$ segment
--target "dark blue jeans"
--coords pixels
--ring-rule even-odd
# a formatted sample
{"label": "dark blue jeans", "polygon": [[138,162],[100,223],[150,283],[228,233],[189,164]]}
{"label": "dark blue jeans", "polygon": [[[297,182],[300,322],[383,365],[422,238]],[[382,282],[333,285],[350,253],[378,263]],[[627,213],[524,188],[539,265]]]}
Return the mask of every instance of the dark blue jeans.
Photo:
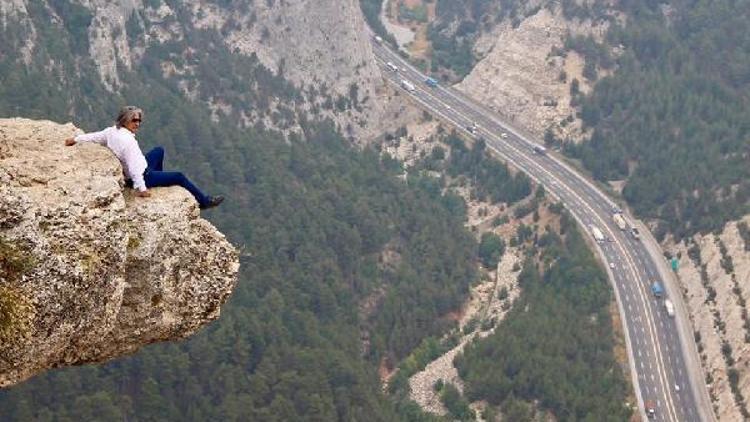
{"label": "dark blue jeans", "polygon": [[175,172],[163,171],[164,149],[161,147],[155,147],[145,155],[148,167],[144,173],[145,184],[147,188],[155,187],[180,186],[189,191],[194,197],[201,208],[205,207],[209,202],[209,198],[200,191],[185,175],[180,172]]}

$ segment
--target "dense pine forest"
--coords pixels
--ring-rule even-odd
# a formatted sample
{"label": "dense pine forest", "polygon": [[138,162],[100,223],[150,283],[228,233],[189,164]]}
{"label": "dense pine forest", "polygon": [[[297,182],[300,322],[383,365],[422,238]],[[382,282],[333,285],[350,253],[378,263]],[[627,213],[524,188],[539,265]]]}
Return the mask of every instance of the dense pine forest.
{"label": "dense pine forest", "polygon": [[[101,83],[85,48],[86,32],[79,29],[92,18],[85,9],[70,2],[57,2],[65,27],[46,25],[28,66],[21,61],[20,47],[24,40],[24,29],[9,22],[0,35],[0,115],[72,121],[88,132],[109,125],[121,104],[137,104],[145,109],[144,123],[138,137],[144,149],[158,144],[166,147],[166,168],[182,169],[208,191],[227,195],[227,203],[205,215],[243,251],[240,281],[220,320],[185,342],[156,345],[112,364],[57,370],[0,393],[0,412],[3,420],[280,420],[399,420],[397,407],[381,391],[376,369],[382,357],[397,361],[425,337],[439,334],[451,324],[440,317],[460,304],[475,276],[476,242],[463,228],[462,207],[448,207],[440,192],[425,190],[422,183],[405,184],[395,177],[402,172],[400,165],[371,149],[355,150],[326,121],[298,120],[303,131],[287,136],[259,125],[240,130],[237,115],[219,115],[216,122],[202,103],[185,99],[176,81],[163,74],[158,63],[189,46],[194,49],[202,95],[222,93],[246,107],[268,113],[271,101],[282,101],[293,114],[302,94],[255,59],[235,55],[213,42],[220,34],[195,29],[185,41],[149,48],[136,71],[126,74],[119,95],[108,92]],[[42,22],[51,16],[34,1],[33,18]],[[132,18],[133,42],[137,44],[138,19]],[[363,304],[370,300],[380,305],[367,313]],[[45,64],[56,63],[51,74]]]}
{"label": "dense pine forest", "polygon": [[[29,34],[9,20],[0,32],[0,116],[72,121],[87,132],[107,126],[121,104],[137,104],[145,109],[144,123],[138,137],[144,149],[161,144],[167,151],[165,167],[183,170],[209,192],[224,194],[228,199],[221,207],[203,214],[242,249],[240,281],[220,319],[185,342],[153,345],[133,355],[104,365],[56,370],[0,392],[0,414],[5,421],[151,420],[365,421],[434,420],[397,396],[395,400],[382,391],[378,369],[382,361],[397,363],[448,331],[456,323],[444,316],[459,307],[476,277],[479,260],[489,267],[503,250],[490,238],[479,251],[476,239],[463,228],[465,207],[458,196],[445,193],[433,177],[416,175],[403,182],[401,164],[371,148],[353,149],[331,123],[304,114],[299,106],[307,95],[284,80],[282,69],[267,70],[253,57],[241,57],[220,47],[218,32],[193,28],[185,40],[150,46],[132,72],[123,72],[120,89],[113,93],[105,89],[88,55],[86,27],[92,18],[85,8],[70,1],[51,2],[63,19],[62,26],[41,24],[52,19],[40,2],[30,1],[31,14],[45,31],[36,34],[37,46],[25,64],[20,47]],[[453,136],[443,171],[475,179],[477,197],[512,203],[533,193],[530,180],[491,160],[480,142],[469,149]],[[300,131],[285,133],[258,125],[240,129],[240,113],[212,113],[202,101],[217,94],[239,109],[252,109],[273,119],[280,129],[298,123]],[[193,83],[200,87],[196,100],[185,98],[180,81],[161,72],[161,62],[188,48],[195,50]],[[621,402],[622,391],[611,374],[604,374],[603,382],[612,382],[614,388],[598,390],[596,400]],[[559,278],[572,284],[601,281],[590,260],[581,264],[581,278]],[[127,21],[132,44],[139,44],[143,22],[135,15]],[[579,310],[601,313],[600,302],[609,297],[592,286],[594,304]],[[601,347],[604,365],[611,345],[606,336],[590,347]],[[530,229],[522,229],[517,242],[530,241]],[[580,254],[585,245],[579,242],[571,254]],[[553,398],[546,407],[555,412]]]}
{"label": "dense pine forest", "polygon": [[[586,125],[594,129],[591,141],[578,148],[570,148],[571,156],[580,157],[597,178],[604,180],[628,179],[623,194],[636,213],[659,222],[655,235],[660,238],[668,231],[678,238],[698,232],[705,232],[721,228],[725,222],[750,212],[750,61],[750,28],[746,25],[750,10],[745,2],[723,0],[715,2],[694,1],[674,3],[668,15],[662,5],[645,2],[626,3],[625,13],[635,17],[626,27],[612,26],[607,37],[607,44],[624,46],[626,53],[616,59],[617,71],[597,84],[593,94],[582,102],[581,116]],[[599,62],[597,56],[589,55],[587,61]]]}
{"label": "dense pine forest", "polygon": [[612,300],[611,290],[604,273],[587,247],[572,218],[564,211],[559,234],[548,226],[542,236],[522,237],[520,229],[515,242],[527,246],[527,256],[519,278],[522,293],[507,317],[491,336],[474,342],[455,361],[460,374],[465,381],[467,398],[472,401],[485,400],[499,408],[503,415],[514,421],[535,420],[537,409],[551,412],[559,421],[577,421],[628,420],[631,410],[625,404],[628,387],[622,368],[614,359],[612,325],[609,307]]}

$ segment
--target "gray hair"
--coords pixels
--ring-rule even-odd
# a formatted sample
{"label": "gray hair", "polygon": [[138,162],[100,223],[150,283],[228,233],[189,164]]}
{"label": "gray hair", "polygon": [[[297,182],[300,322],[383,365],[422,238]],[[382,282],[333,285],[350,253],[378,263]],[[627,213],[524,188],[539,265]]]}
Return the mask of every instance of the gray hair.
{"label": "gray hair", "polygon": [[126,124],[135,119],[143,119],[143,112],[140,108],[133,106],[125,106],[120,110],[116,120],[116,127],[119,128],[123,127]]}

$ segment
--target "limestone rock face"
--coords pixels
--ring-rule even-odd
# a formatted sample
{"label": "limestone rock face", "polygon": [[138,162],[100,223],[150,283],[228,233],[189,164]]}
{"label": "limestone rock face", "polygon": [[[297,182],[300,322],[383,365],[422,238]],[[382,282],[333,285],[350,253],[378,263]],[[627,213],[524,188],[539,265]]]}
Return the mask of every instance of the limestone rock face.
{"label": "limestone rock face", "polygon": [[0,119],[0,387],[11,385],[49,368],[103,361],[134,352],[149,343],[185,338],[219,316],[220,307],[227,299],[236,283],[239,264],[237,250],[208,222],[200,218],[198,207],[192,196],[180,187],[151,189],[151,198],[135,197],[130,189],[124,189],[122,171],[118,159],[106,148],[92,143],[65,147],[62,141],[77,131],[74,125],[21,119]]}
{"label": "limestone rock face", "polygon": [[[582,131],[580,119],[566,120],[575,115],[575,109],[571,104],[571,85],[574,78],[580,82],[579,89],[585,93],[590,91],[590,81],[583,77],[584,59],[573,50],[562,57],[551,53],[556,49],[561,49],[568,33],[579,35],[591,35],[598,39],[602,38],[609,26],[603,22],[567,21],[559,10],[551,11],[546,7],[524,19],[515,29],[510,22],[503,22],[481,36],[476,45],[477,55],[482,58],[457,88],[502,114],[537,137],[542,138],[549,127],[558,138],[579,141],[587,137]],[[604,76],[606,72],[600,69],[600,75]]]}

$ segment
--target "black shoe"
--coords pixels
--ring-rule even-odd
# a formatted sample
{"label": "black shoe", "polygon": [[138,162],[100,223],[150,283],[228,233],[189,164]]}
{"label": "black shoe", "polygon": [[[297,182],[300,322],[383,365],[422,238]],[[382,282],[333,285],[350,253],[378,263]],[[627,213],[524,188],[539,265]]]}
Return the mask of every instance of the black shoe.
{"label": "black shoe", "polygon": [[208,203],[201,207],[199,208],[203,209],[207,209],[215,207],[222,203],[224,201],[224,197],[222,196],[210,196],[208,199]]}

